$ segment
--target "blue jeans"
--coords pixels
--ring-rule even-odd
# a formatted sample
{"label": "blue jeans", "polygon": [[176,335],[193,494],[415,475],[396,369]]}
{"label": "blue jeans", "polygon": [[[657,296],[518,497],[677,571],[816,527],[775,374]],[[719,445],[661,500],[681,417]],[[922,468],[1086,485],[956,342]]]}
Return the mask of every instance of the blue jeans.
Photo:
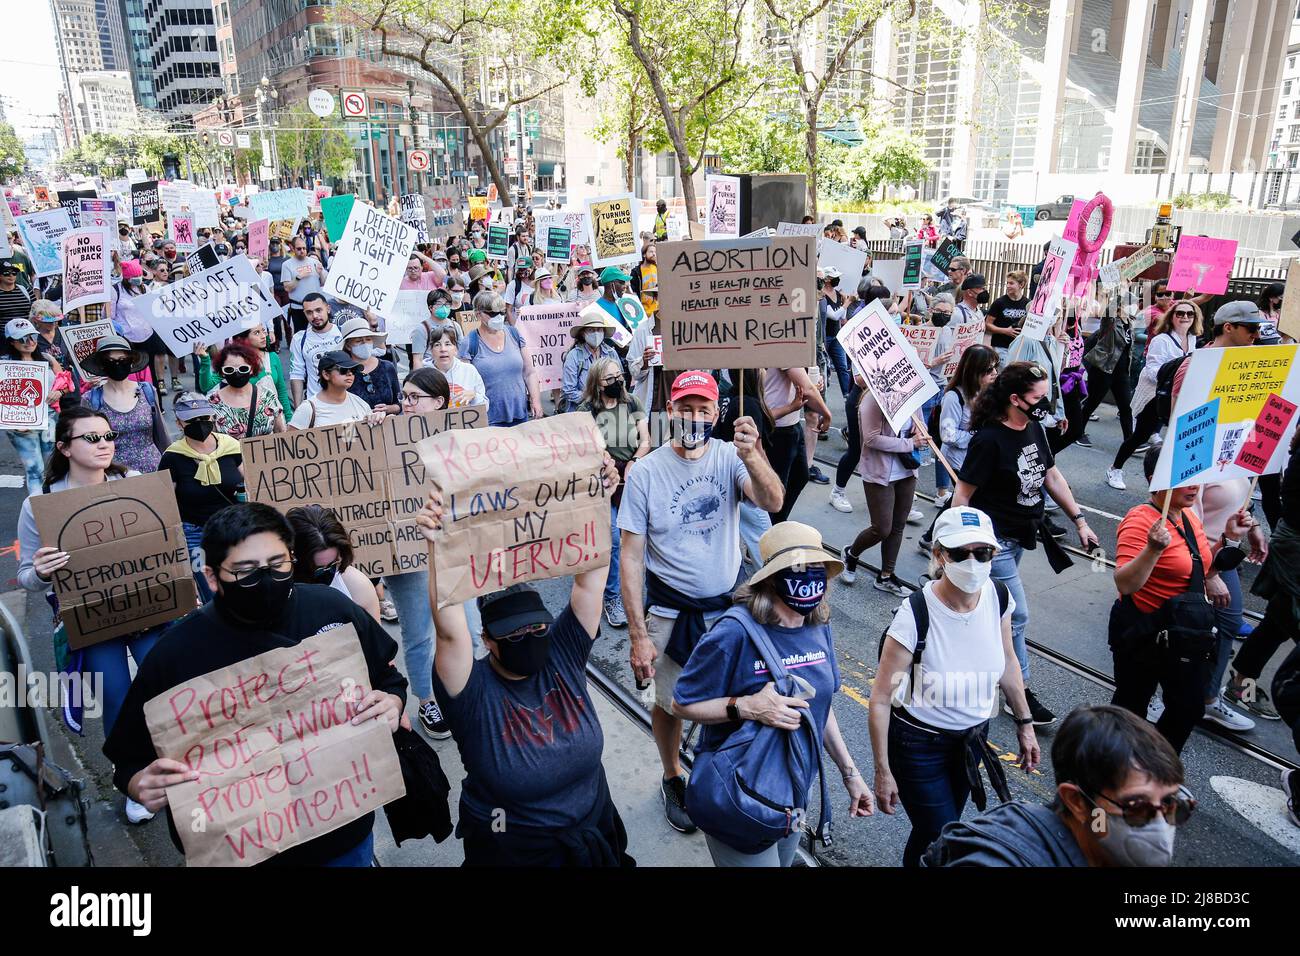
{"label": "blue jeans", "polygon": [[835,372],[842,394],[846,399],[854,385],[850,368],[850,362],[841,345],[834,335],[828,334],[825,339],[825,350],[829,361]]}
{"label": "blue jeans", "polygon": [[374,839],[373,830],[364,839],[353,848],[327,862],[322,865],[331,868],[344,868],[371,867],[374,855]]}
{"label": "blue jeans", "polygon": [[[951,479],[943,465],[928,445],[920,452],[923,458],[933,458],[933,465],[935,473],[935,483],[936,491],[950,488],[952,484]],[[938,394],[925,402],[920,411],[920,420],[928,426],[932,410],[941,404],[943,395],[942,389]]]}
{"label": "blue jeans", "polygon": [[1024,636],[1029,617],[1027,600],[1018,569],[1024,548],[1013,540],[999,538],[999,548],[992,562],[991,577],[1002,582],[1006,585],[1015,604],[1015,608],[1012,614],[1012,626],[1013,648],[1021,668],[1022,677],[1027,687],[1029,679],[1029,660]]}
{"label": "blue jeans", "polygon": [[617,521],[617,507],[611,504],[611,540],[610,563],[604,595],[605,604],[608,604],[621,597],[619,563],[621,547],[621,537]]}
{"label": "blue jeans", "polygon": [[203,530],[202,526],[183,521],[182,526],[189,550],[192,570],[201,603],[205,604],[212,600],[213,593],[202,570],[204,563],[202,556],[201,541]]}
{"label": "blue jeans", "polygon": [[1231,600],[1228,607],[1216,609],[1216,622],[1218,629],[1218,645],[1215,658],[1212,663],[1205,693],[1207,699],[1218,697],[1223,685],[1226,670],[1232,655],[1234,637],[1239,631],[1243,618],[1242,610],[1243,604],[1239,569],[1220,572],[1220,578],[1228,588]]}
{"label": "blue jeans", "polygon": [[961,738],[922,730],[903,722],[896,713],[891,715],[888,734],[888,754],[891,772],[898,788],[900,801],[913,827],[905,847],[903,862],[904,867],[917,867],[923,853],[938,836],[943,826],[959,819],[970,792],[966,769],[966,749]]}
{"label": "blue jeans", "polygon": [[18,454],[25,470],[28,494],[37,494],[41,491],[46,461],[54,446],[52,440],[46,440],[47,431],[43,429],[35,429],[24,432],[10,431],[8,433],[11,442]]}
{"label": "blue jeans", "polygon": [[739,512],[740,524],[740,537],[751,558],[745,561],[745,566],[755,572],[761,567],[761,558],[758,539],[773,526],[769,514],[745,498],[741,503]]}
{"label": "blue jeans", "polygon": [[383,580],[388,594],[398,612],[402,647],[411,692],[420,702],[433,697],[432,676],[432,662],[434,654],[434,630],[428,588],[428,576],[427,569],[385,576]]}
{"label": "blue jeans", "polygon": [[102,718],[105,737],[110,734],[117,719],[131,683],[131,677],[127,660],[128,649],[138,668],[166,630],[166,624],[142,632],[111,639],[85,648],[82,666],[83,673],[102,674],[103,686]]}

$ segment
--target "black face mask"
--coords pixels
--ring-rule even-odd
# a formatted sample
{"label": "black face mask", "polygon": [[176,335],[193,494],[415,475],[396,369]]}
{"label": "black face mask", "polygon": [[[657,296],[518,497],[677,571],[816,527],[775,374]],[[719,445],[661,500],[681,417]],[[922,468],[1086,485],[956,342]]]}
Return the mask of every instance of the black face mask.
{"label": "black face mask", "polygon": [[315,567],[311,572],[312,579],[311,583],[329,586],[339,570],[341,561],[337,560],[324,566]]}
{"label": "black face mask", "polygon": [[236,372],[234,373],[228,373],[223,376],[225,382],[233,388],[242,388],[251,380],[251,372]]}
{"label": "black face mask", "polygon": [[1052,402],[1048,396],[1045,396],[1036,403],[1022,410],[1028,416],[1036,421],[1041,422],[1051,413],[1052,407]]}
{"label": "black face mask", "polygon": [[990,296],[988,290],[983,290],[978,293],[976,299],[977,303],[982,304],[987,304],[990,300]]}
{"label": "black face mask", "polygon": [[105,376],[110,379],[117,382],[125,381],[132,373],[131,362],[124,362],[114,361],[112,362],[105,362],[103,365]]}
{"label": "black face mask", "polygon": [[950,323],[952,319],[952,313],[948,312],[941,312],[937,311],[931,313],[931,321],[934,326],[942,328]]}
{"label": "black face mask", "polygon": [[208,437],[212,434],[215,428],[215,422],[211,420],[195,420],[185,424],[183,430],[186,436],[196,441],[206,441]]}
{"label": "black face mask", "polygon": [[621,398],[623,394],[623,383],[621,380],[602,386],[602,393],[605,397],[613,399]]}
{"label": "black face mask", "polygon": [[273,621],[279,616],[281,609],[292,593],[293,586],[292,571],[286,571],[278,574],[267,567],[260,567],[239,581],[229,581],[219,580],[219,589],[215,599],[223,608],[242,621],[257,624]]}
{"label": "black face mask", "polygon": [[549,628],[545,632],[511,641],[503,640],[496,641],[496,650],[495,655],[499,663],[505,670],[522,677],[531,676],[543,670],[549,662],[551,647],[551,637]]}

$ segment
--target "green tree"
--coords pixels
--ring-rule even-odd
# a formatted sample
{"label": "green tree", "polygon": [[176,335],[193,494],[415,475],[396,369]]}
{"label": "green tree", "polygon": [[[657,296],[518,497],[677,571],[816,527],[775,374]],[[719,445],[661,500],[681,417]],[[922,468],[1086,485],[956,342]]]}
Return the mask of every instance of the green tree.
{"label": "green tree", "polygon": [[925,176],[929,168],[924,158],[921,142],[899,130],[888,127],[869,130],[862,145],[851,147],[840,144],[828,144],[819,149],[819,178],[833,197],[867,202],[884,186],[915,181]]}
{"label": "green tree", "polygon": [[0,123],[0,180],[12,179],[22,174],[27,169],[27,162],[24,148],[11,124],[5,123]]}
{"label": "green tree", "polygon": [[802,127],[798,120],[771,115],[764,118],[746,115],[724,125],[717,132],[715,148],[720,160],[722,168],[738,172],[770,172],[791,173],[804,171],[806,167],[802,147]]}

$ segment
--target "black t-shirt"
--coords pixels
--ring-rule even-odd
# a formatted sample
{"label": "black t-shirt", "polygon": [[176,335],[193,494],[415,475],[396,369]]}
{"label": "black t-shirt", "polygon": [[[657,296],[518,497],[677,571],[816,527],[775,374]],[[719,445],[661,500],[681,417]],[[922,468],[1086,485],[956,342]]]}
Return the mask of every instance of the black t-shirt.
{"label": "black t-shirt", "polygon": [[400,388],[395,366],[391,361],[380,359],[379,363],[372,372],[366,373],[358,369],[349,390],[353,394],[360,398],[373,408],[379,405],[401,405]]}
{"label": "black t-shirt", "polygon": [[[219,601],[210,602],[174,624],[140,664],[117,721],[104,746],[104,753],[114,765],[114,783],[124,794],[130,778],[150,764],[157,756],[143,712],[146,702],[188,680],[278,648],[293,647],[305,639],[339,625],[354,625],[366,661],[370,687],[405,698],[407,681],[390,663],[397,656],[398,645],[366,612],[335,588],[318,585],[295,584],[278,620],[269,629],[259,630],[238,622],[220,610]],[[295,846],[259,864],[274,866],[312,866],[328,862],[357,846],[371,831],[374,820],[373,812],[306,843]],[[182,846],[169,812],[168,819],[172,839],[179,850]]]}
{"label": "black t-shirt", "polygon": [[202,485],[196,478],[199,462],[194,459],[169,451],[161,456],[158,471],[169,471],[174,484],[177,502],[182,522],[203,526],[210,517],[223,508],[236,503],[236,493],[244,484],[239,472],[242,457],[240,453],[227,454],[217,460],[221,473],[221,483],[217,485]]}
{"label": "black t-shirt", "polygon": [[1300,530],[1300,446],[1290,454],[1289,462],[1285,468],[1281,488],[1282,517],[1292,530]]}
{"label": "black t-shirt", "polygon": [[986,425],[973,435],[958,475],[960,480],[977,487],[969,505],[988,513],[998,538],[1015,540],[1028,550],[1036,548],[1036,529],[1044,510],[1043,486],[1047,472],[1054,466],[1054,458],[1041,425],[1031,420],[1024,430],[1018,431],[999,422]]}
{"label": "black t-shirt", "polygon": [[[1013,327],[1018,328],[1022,325],[1026,315],[1029,301],[1028,297],[1018,300],[1012,299],[1004,294],[992,303],[986,317],[1000,327]],[[1011,336],[993,333],[991,337],[991,345],[995,347],[1009,347],[1015,339]]]}
{"label": "black t-shirt", "polygon": [[[734,429],[736,420],[740,417],[740,404],[734,385],[729,385],[719,401],[719,416],[713,430],[713,437],[725,441],[734,442]],[[753,419],[759,435],[759,441],[765,452],[770,453],[770,441],[773,430],[773,426],[761,411],[761,407],[753,396],[747,396],[745,415]],[[747,370],[748,375],[762,375],[761,369]]]}

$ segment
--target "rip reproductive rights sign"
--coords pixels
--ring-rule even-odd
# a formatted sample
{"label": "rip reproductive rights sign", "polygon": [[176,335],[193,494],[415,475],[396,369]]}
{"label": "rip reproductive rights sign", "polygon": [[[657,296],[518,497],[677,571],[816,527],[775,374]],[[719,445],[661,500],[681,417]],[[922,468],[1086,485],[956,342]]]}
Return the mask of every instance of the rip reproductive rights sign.
{"label": "rip reproductive rights sign", "polygon": [[564,355],[574,343],[570,331],[584,305],[575,302],[552,305],[525,306],[518,310],[517,325],[523,335],[531,353],[533,365],[539,377],[539,388],[546,390],[562,387]]}
{"label": "rip reproductive rights sign", "polygon": [[354,204],[347,226],[339,242],[325,282],[325,293],[383,314],[390,305],[398,290],[409,258],[416,241],[416,229],[365,204]]}
{"label": "rip reproductive rights sign", "polygon": [[291,647],[278,648],[181,683],[144,703],[145,719],[158,755],[184,763],[201,776],[167,788],[169,810],[185,850],[186,866],[250,866],[330,832],[406,795],[391,728],[383,719],[350,724],[369,689],[369,671],[355,628],[349,624],[318,633]]}
{"label": "rip reproductive rights sign", "polygon": [[420,442],[419,449],[431,481],[440,489],[446,512],[434,552],[439,608],[518,583],[572,575],[610,563],[611,531],[609,499],[601,477],[605,443],[590,413],[567,413],[508,428],[494,427],[471,431],[448,431]]}
{"label": "rip reproductive rights sign", "polygon": [[165,472],[116,480],[32,497],[32,509],[43,544],[70,553],[69,562],[53,574],[53,583],[71,649],[75,650],[181,617],[196,608],[196,588],[170,476]]}
{"label": "rip reproductive rights sign", "polygon": [[814,364],[816,299],[814,241],[811,237],[778,237],[746,239],[659,243],[659,319],[664,340],[664,366],[669,369],[803,367]]}
{"label": "rip reproductive rights sign", "polygon": [[298,430],[246,439],[241,442],[248,499],[285,511],[314,503],[333,509],[348,532],[354,552],[354,564],[369,577],[422,570],[427,566],[428,546],[413,522],[429,488],[426,473],[417,444],[448,429],[475,429],[487,426],[486,406],[477,405],[415,415],[387,416],[378,426],[352,423]]}
{"label": "rip reproductive rights sign", "polygon": [[190,356],[196,343],[208,345],[217,344],[228,338],[248,319],[256,317],[268,327],[282,310],[266,293],[250,261],[244,256],[236,256],[213,268],[196,273],[135,300],[134,307],[137,313],[145,317],[172,353],[178,357]]}

